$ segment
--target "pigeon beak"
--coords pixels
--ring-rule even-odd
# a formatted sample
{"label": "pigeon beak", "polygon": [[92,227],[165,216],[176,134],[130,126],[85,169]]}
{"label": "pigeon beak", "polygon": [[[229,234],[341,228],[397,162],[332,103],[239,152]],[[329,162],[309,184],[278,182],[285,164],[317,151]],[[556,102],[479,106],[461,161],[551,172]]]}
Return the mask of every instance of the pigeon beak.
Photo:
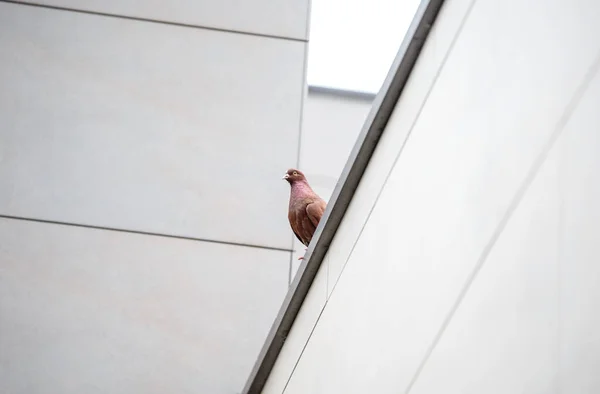
{"label": "pigeon beak", "polygon": [[289,174],[286,173],[282,179],[283,180],[287,180],[289,178]]}

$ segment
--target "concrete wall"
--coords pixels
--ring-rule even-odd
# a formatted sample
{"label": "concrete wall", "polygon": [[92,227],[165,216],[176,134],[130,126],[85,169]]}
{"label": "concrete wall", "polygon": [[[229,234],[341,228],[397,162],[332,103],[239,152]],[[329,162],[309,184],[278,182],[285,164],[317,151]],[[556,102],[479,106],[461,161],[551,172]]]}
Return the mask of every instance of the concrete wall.
{"label": "concrete wall", "polygon": [[600,78],[599,3],[585,0],[520,2],[515,0],[447,0],[409,82],[397,106],[297,318],[263,392],[268,394],[331,393],[541,393],[590,394],[600,392],[600,317],[600,264],[600,134]]}
{"label": "concrete wall", "polygon": [[291,268],[292,238],[285,214],[289,190],[280,175],[298,162],[302,103],[305,92],[305,64],[309,4],[307,0],[235,2],[190,1],[152,2],[47,0],[35,5],[0,2],[0,229],[0,393],[234,393],[240,391],[287,290]]}

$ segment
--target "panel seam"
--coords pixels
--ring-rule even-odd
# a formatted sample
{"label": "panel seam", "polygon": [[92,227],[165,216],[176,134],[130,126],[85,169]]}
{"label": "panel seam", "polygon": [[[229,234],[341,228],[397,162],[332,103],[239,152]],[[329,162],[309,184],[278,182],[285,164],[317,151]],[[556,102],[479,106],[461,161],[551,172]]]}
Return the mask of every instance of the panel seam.
{"label": "panel seam", "polygon": [[190,23],[179,22],[127,15],[118,14],[106,12],[87,10],[69,7],[43,4],[28,1],[8,0],[0,0],[0,3],[19,5],[47,9],[58,11],[63,11],[104,17],[150,23],[187,28],[203,30],[226,33],[281,40],[296,42],[307,43],[307,40],[298,38],[281,36],[270,34],[231,29],[221,28],[201,25]]}
{"label": "panel seam", "polygon": [[325,300],[323,307],[320,311],[318,316],[304,345],[303,346],[299,356],[296,360],[289,376],[283,389],[282,394],[284,394],[289,384],[302,357],[319,322],[324,312],[327,305],[327,300]]}
{"label": "panel seam", "polygon": [[44,219],[12,215],[0,214],[0,219],[31,222],[63,226],[74,227],[94,230],[115,232],[174,239],[211,243],[225,245],[245,247],[284,252],[293,252],[292,249],[238,242],[212,239],[180,235],[154,232],[121,228],[95,225],[86,224]]}

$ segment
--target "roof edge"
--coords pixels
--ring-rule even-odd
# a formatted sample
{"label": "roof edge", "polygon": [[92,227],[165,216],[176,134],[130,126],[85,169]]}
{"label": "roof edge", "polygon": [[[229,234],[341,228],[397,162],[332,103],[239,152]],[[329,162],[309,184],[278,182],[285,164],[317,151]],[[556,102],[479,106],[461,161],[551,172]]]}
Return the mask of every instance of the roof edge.
{"label": "roof edge", "polygon": [[375,93],[366,92],[364,91],[352,90],[337,88],[315,85],[308,85],[308,92],[314,94],[319,94],[358,100],[371,102],[375,99],[376,95]]}
{"label": "roof edge", "polygon": [[371,109],[329,201],[327,208],[317,228],[303,260],[278,313],[241,394],[260,394],[263,389],[316,275],[345,214],[376,147],[415,65],[432,27],[445,0],[422,0],[382,86],[375,98]]}

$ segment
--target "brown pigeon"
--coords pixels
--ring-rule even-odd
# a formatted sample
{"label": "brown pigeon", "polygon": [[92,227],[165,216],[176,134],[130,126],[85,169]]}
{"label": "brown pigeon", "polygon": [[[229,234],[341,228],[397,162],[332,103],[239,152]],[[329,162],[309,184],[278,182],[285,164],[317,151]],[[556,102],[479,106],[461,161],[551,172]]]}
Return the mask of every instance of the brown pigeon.
{"label": "brown pigeon", "polygon": [[[288,216],[291,227],[295,235],[304,245],[308,247],[320,220],[326,208],[326,202],[313,191],[302,172],[296,169],[289,169],[284,176],[283,179],[289,183],[291,187]],[[301,256],[299,260],[304,259]]]}

